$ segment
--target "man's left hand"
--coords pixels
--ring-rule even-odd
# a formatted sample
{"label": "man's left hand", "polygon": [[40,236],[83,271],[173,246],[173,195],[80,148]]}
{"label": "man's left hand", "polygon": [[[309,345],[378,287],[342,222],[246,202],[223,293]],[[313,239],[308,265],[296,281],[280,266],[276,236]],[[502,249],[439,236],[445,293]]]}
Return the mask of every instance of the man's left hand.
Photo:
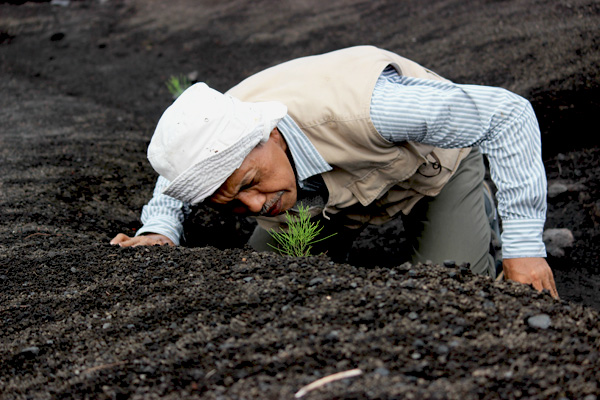
{"label": "man's left hand", "polygon": [[553,274],[551,269],[547,262],[544,258],[529,257],[525,258],[503,259],[503,268],[505,279],[532,285],[536,290],[541,291],[544,289],[548,289],[552,296],[557,299],[559,298]]}

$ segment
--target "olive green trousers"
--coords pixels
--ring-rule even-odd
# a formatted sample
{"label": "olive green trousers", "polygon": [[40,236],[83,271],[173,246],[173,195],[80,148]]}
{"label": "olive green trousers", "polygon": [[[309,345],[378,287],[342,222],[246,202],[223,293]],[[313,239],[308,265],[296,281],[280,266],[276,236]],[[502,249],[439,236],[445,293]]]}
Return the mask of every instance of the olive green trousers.
{"label": "olive green trousers", "polygon": [[[482,155],[477,148],[473,148],[469,155],[464,159],[456,172],[436,197],[427,197],[419,201],[408,215],[402,216],[403,224],[408,238],[410,255],[406,258],[414,263],[430,261],[439,265],[448,259],[460,264],[468,262],[473,273],[496,277],[496,261],[490,252],[492,231],[485,207],[483,179],[485,175],[485,168]],[[360,233],[360,229],[350,229],[340,226],[335,226],[325,219],[320,218],[325,228],[323,235],[336,231],[336,236],[327,240],[328,253],[334,259],[338,259],[350,249],[354,240]],[[259,251],[274,251],[268,244],[276,245],[267,231],[258,226],[249,240],[250,246]]]}

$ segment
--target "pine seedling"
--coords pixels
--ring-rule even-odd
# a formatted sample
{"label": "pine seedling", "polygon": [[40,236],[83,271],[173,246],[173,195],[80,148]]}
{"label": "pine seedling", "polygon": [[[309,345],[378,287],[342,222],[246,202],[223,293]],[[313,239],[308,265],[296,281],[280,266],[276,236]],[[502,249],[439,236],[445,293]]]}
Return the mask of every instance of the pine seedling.
{"label": "pine seedling", "polygon": [[286,217],[288,228],[287,230],[281,229],[279,233],[272,229],[269,233],[277,241],[277,246],[268,244],[273,248],[283,254],[295,257],[302,257],[309,256],[312,248],[313,244],[320,242],[335,235],[335,233],[326,237],[317,239],[323,228],[322,226],[319,226],[319,221],[315,222],[310,221],[309,207],[299,204],[298,208],[299,214],[295,216],[286,211]]}
{"label": "pine seedling", "polygon": [[192,85],[191,81],[186,77],[182,75],[178,76],[172,76],[166,81],[166,85],[169,91],[173,97],[173,99],[177,99],[184,91]]}

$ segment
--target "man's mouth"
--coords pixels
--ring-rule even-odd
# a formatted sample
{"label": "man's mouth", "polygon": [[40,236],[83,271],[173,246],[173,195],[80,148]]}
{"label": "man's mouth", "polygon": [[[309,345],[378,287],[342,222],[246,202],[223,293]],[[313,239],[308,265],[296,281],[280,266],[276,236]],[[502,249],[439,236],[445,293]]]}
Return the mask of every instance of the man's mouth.
{"label": "man's mouth", "polygon": [[285,191],[279,191],[273,199],[264,204],[261,211],[259,215],[262,216],[275,216],[281,213],[282,205],[282,197]]}

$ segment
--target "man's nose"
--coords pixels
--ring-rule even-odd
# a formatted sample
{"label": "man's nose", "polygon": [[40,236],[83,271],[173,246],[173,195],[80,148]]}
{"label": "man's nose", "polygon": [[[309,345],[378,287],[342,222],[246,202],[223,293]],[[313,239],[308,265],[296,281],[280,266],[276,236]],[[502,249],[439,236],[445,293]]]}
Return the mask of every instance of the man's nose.
{"label": "man's nose", "polygon": [[265,196],[259,193],[250,193],[242,192],[237,195],[237,200],[244,204],[250,213],[256,214],[260,213],[264,204],[266,199]]}

